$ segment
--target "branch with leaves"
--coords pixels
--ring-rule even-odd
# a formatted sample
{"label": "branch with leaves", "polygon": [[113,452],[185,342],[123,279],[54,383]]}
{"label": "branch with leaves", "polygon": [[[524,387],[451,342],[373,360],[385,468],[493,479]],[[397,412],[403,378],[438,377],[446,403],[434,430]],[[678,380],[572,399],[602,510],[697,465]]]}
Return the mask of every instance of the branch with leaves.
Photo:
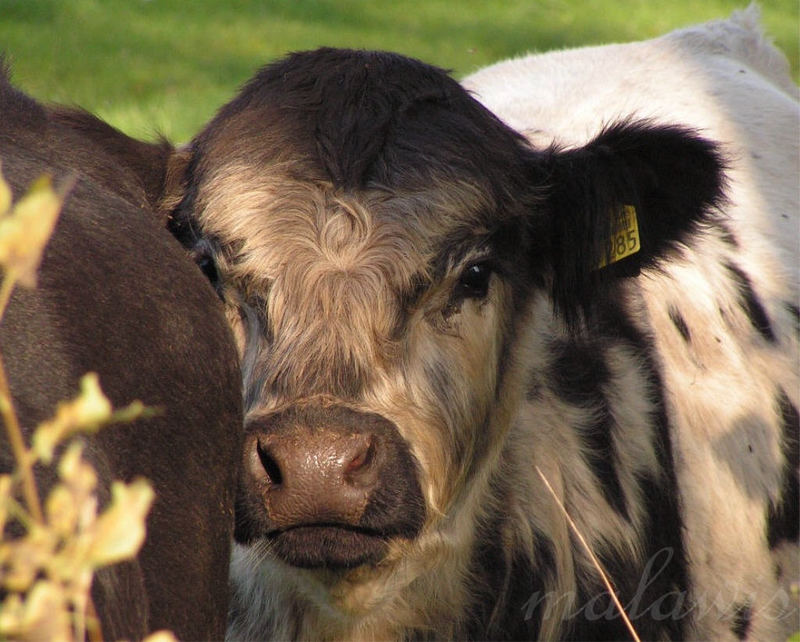
{"label": "branch with leaves", "polygon": [[[103,639],[89,593],[95,570],[135,557],[145,540],[145,520],[155,496],[151,484],[142,478],[128,483],[112,482],[110,503],[100,513],[97,492],[97,473],[84,456],[84,443],[75,436],[95,432],[109,424],[142,418],[151,412],[138,401],[116,412],[101,390],[96,374],[90,373],[81,378],[79,396],[58,406],[54,417],[37,427],[28,446],[14,409],[4,366],[0,358],[0,411],[17,470],[0,476],[0,585],[7,596],[0,605],[0,639],[29,640],[40,639],[68,642]],[[0,173],[0,265],[4,273],[0,289],[0,318],[16,286],[35,287],[37,270],[70,186],[56,191],[47,177],[41,179],[13,206],[11,189]],[[36,464],[56,465],[59,479],[42,503],[33,472]],[[147,638],[147,642],[167,642],[175,638],[168,632],[158,632]],[[16,521],[24,534],[16,538],[9,537],[7,527]],[[64,443],[65,449],[54,463],[56,449]]]}

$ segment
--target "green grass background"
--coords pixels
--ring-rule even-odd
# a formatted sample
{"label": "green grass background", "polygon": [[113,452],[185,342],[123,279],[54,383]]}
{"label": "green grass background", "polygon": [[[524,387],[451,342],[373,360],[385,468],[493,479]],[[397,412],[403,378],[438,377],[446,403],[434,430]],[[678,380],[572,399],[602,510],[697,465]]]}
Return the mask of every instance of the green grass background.
{"label": "green grass background", "polygon": [[[286,52],[326,45],[395,50],[450,69],[458,78],[488,63],[530,51],[649,38],[681,26],[727,15],[747,2],[734,0],[507,0],[446,2],[441,0],[383,2],[371,0],[0,0],[0,47],[12,64],[14,81],[39,99],[81,105],[136,137],[153,138],[158,130],[175,141],[187,141],[260,65]],[[764,0],[761,4],[766,27],[789,57],[798,79],[798,0]]]}

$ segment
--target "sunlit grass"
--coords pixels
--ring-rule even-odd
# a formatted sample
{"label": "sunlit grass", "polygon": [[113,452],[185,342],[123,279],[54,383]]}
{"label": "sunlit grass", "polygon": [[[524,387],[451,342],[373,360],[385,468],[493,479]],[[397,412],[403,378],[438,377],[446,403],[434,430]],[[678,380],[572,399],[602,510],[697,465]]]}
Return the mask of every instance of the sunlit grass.
{"label": "sunlit grass", "polygon": [[[194,0],[190,3],[171,0],[0,0],[0,50],[5,50],[13,65],[15,82],[38,98],[82,105],[136,136],[154,137],[156,129],[179,141],[188,139],[256,68],[286,52],[326,45],[395,50],[453,70],[457,77],[506,57],[531,51],[648,38],[684,25],[726,16],[747,3],[729,0],[654,2],[650,0],[506,0],[446,2],[441,0],[421,0],[384,3],[371,0]],[[796,0],[771,0],[762,7],[767,27],[790,58],[798,76],[798,6]]]}

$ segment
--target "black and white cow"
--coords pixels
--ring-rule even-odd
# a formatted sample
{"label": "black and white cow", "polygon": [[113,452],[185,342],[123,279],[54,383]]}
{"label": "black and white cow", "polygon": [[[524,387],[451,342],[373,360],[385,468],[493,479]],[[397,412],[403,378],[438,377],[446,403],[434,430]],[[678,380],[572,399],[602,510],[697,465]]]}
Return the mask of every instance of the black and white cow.
{"label": "black and white cow", "polygon": [[798,277],[800,273],[800,105],[785,57],[772,46],[760,27],[758,9],[753,6],[729,19],[683,29],[651,41],[534,55],[493,65],[465,79],[464,85],[509,125],[523,132],[534,145],[555,143],[570,148],[586,143],[603,125],[626,115],[655,122],[681,123],[722,144],[727,166],[727,200],[720,220],[656,272],[636,279],[636,292],[658,361],[677,479],[689,583],[697,606],[689,636],[720,640],[730,636],[729,627],[739,639],[780,639],[781,623],[798,630],[797,597],[789,598],[791,584],[800,581],[800,560],[796,546],[800,524],[798,433]]}
{"label": "black and white cow", "polygon": [[[85,455],[98,471],[100,502],[107,502],[111,480],[144,476],[152,482],[157,495],[147,522],[147,538],[137,559],[98,571],[91,591],[105,639],[139,639],[152,630],[167,628],[184,640],[219,639],[224,635],[228,600],[227,579],[233,523],[233,497],[241,439],[240,377],[236,351],[215,294],[148,205],[161,193],[169,147],[135,142],[86,113],[54,107],[46,108],[9,85],[6,69],[0,68],[0,164],[17,198],[43,173],[50,174],[56,183],[73,182],[55,231],[46,249],[35,290],[17,288],[0,323],[0,348],[15,405],[26,437],[40,421],[51,418],[59,402],[76,396],[79,378],[90,370],[98,373],[101,387],[116,407],[138,399],[158,410],[157,416],[107,428],[87,440]],[[0,439],[0,472],[9,472],[15,464],[3,429]],[[43,495],[55,480],[56,471],[44,467],[36,472]],[[9,523],[8,537],[19,530]]]}
{"label": "black and white cow", "polygon": [[779,555],[797,541],[798,361],[796,266],[798,104],[781,59],[747,14],[642,43],[533,57],[490,68],[465,82],[496,116],[439,69],[394,54],[326,49],[292,55],[261,70],[185,149],[173,157],[165,205],[173,231],[194,253],[224,301],[242,357],[247,422],[232,574],[231,639],[620,639],[630,636],[586,549],[570,526],[565,510],[610,577],[616,593],[642,639],[776,639],[792,625],[789,599],[777,579],[797,577],[797,558]]}

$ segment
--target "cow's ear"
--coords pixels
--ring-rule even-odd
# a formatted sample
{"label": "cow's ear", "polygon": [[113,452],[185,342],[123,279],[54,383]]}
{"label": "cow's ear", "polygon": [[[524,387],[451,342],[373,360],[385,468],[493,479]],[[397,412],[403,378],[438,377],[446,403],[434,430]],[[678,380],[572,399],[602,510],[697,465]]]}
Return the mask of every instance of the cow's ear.
{"label": "cow's ear", "polygon": [[193,216],[193,211],[195,192],[191,189],[194,154],[190,145],[174,151],[168,162],[164,185],[164,196],[160,204],[160,212],[166,221],[166,227],[170,232],[188,251],[190,257],[197,265],[221,297],[218,267],[214,257],[213,245],[206,239],[202,238]]}
{"label": "cow's ear", "polygon": [[552,148],[538,158],[545,168],[547,215],[537,222],[537,236],[546,242],[542,258],[552,271],[552,294],[557,309],[571,325],[590,312],[598,298],[608,294],[603,285],[620,277],[638,274],[639,270],[653,266],[691,238],[715,213],[723,197],[724,163],[717,147],[693,131],[673,126],[657,126],[647,122],[622,122],[606,128],[585,147],[566,150]]}
{"label": "cow's ear", "polygon": [[186,219],[185,208],[181,207],[187,195],[189,180],[189,167],[193,157],[191,149],[189,146],[175,149],[168,160],[164,180],[163,195],[158,208],[159,214],[166,223],[168,230],[186,247],[192,246],[196,239],[192,239],[190,221]]}

